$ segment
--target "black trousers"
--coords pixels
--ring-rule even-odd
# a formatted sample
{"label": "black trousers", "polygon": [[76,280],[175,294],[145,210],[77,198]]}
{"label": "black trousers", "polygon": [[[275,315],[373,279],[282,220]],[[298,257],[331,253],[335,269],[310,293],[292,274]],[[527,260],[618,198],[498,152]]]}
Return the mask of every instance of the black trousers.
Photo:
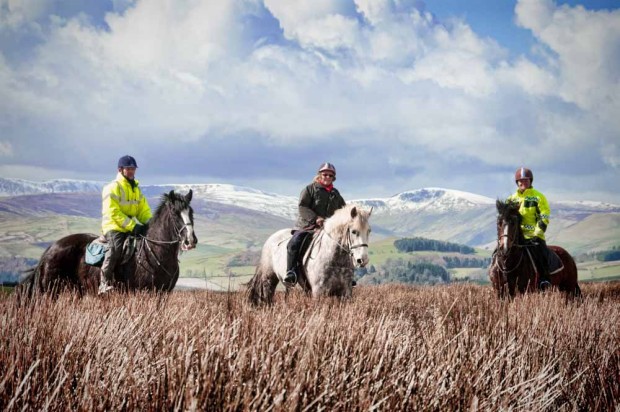
{"label": "black trousers", "polygon": [[539,273],[540,278],[541,282],[543,280],[549,281],[549,259],[548,255],[549,251],[547,246],[546,241],[539,238],[533,238],[531,241],[532,246],[530,248],[534,260]]}
{"label": "black trousers", "polygon": [[303,230],[297,230],[293,235],[293,236],[287,245],[287,271],[288,271],[297,267],[299,263],[299,252],[304,242],[314,232]]}

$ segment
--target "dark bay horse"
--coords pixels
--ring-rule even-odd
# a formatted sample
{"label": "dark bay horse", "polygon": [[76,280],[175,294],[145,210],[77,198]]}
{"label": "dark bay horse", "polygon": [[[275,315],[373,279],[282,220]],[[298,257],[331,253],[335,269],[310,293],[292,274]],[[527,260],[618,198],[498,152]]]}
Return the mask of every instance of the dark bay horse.
{"label": "dark bay horse", "polygon": [[[538,283],[538,275],[531,257],[527,250],[529,246],[523,235],[521,228],[521,217],[518,203],[497,201],[496,205],[498,213],[497,222],[497,246],[494,258],[489,269],[489,276],[500,299],[506,296],[506,287],[510,298],[515,296],[517,288],[520,293],[536,292]],[[563,270],[550,275],[552,286],[572,296],[581,296],[581,291],[577,281],[577,269],[574,259],[566,250],[558,246],[547,246],[561,258]]]}
{"label": "dark bay horse", "polygon": [[[179,265],[178,256],[181,250],[189,250],[196,246],[197,240],[193,227],[193,210],[190,205],[192,194],[191,189],[186,196],[180,195],[172,191],[164,195],[150,222],[147,234],[138,240],[135,254],[126,264],[116,270],[116,285],[123,290],[147,289],[161,291],[172,291],[179,277]],[[101,268],[85,264],[85,247],[98,235],[82,233],[67,236],[58,240],[46,250],[35,268],[31,269],[20,285],[21,290],[31,294],[37,292],[55,293],[66,288],[76,290],[82,295],[88,293],[96,294],[100,282]]]}

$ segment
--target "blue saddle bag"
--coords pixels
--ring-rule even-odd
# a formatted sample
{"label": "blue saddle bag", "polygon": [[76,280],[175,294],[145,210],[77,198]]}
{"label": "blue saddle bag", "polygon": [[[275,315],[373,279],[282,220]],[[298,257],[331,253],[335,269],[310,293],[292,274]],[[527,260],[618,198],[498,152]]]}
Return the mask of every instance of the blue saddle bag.
{"label": "blue saddle bag", "polygon": [[108,248],[107,244],[100,243],[96,238],[86,246],[85,263],[94,266],[101,267],[105,258],[105,254]]}

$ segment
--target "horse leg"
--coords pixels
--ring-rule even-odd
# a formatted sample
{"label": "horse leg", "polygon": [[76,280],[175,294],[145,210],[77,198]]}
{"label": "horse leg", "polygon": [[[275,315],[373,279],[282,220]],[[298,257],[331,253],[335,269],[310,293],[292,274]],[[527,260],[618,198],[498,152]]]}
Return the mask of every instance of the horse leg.
{"label": "horse leg", "polygon": [[516,278],[509,278],[507,284],[508,286],[508,290],[509,296],[512,300],[515,297],[516,293]]}

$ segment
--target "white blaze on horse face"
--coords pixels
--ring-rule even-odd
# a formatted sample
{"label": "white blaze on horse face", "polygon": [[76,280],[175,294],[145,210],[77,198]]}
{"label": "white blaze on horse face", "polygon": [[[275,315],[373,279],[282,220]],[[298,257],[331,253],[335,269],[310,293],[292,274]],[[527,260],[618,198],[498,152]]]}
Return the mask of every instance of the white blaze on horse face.
{"label": "white blaze on horse face", "polygon": [[350,230],[350,245],[354,263],[358,267],[364,267],[368,264],[369,260],[368,252],[368,248],[369,228],[360,226],[367,226],[363,225],[355,224]]}
{"label": "white blaze on horse face", "polygon": [[182,242],[181,246],[182,250],[188,250],[194,247],[193,243],[194,235],[194,231],[190,216],[189,209],[185,209],[180,213],[182,220],[183,218],[185,233],[185,238]]}
{"label": "white blaze on horse face", "polygon": [[502,240],[501,244],[504,252],[507,252],[509,248],[509,230],[510,226],[511,225],[504,223],[503,227]]}

